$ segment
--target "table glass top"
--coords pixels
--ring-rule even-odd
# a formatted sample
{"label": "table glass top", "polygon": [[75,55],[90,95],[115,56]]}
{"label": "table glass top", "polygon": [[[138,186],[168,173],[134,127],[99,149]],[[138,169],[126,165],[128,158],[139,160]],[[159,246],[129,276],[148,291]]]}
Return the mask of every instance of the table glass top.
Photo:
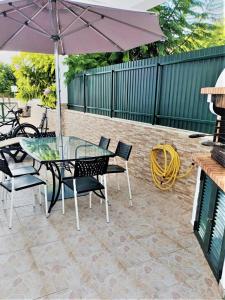
{"label": "table glass top", "polygon": [[40,162],[65,161],[75,161],[76,159],[87,158],[93,158],[106,156],[111,157],[113,156],[113,153],[98,146],[87,141],[80,139],[76,137],[63,136],[62,138],[58,137],[36,138],[22,138],[20,144],[22,147],[31,157]]}

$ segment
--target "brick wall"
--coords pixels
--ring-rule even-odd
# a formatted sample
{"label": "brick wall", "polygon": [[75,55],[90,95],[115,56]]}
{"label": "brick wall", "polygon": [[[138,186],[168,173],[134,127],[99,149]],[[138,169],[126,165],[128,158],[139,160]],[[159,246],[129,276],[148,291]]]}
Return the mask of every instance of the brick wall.
{"label": "brick wall", "polygon": [[[129,161],[130,171],[131,174],[137,177],[149,181],[151,185],[152,182],[149,165],[149,153],[152,147],[160,143],[171,143],[175,145],[180,155],[182,162],[182,170],[184,170],[191,164],[193,153],[204,152],[209,151],[209,149],[202,146],[199,139],[191,139],[187,137],[191,132],[183,130],[142,123],[118,119],[114,119],[97,115],[86,114],[63,108],[63,131],[65,135],[77,136],[90,141],[94,143],[98,143],[101,136],[102,135],[111,139],[109,150],[115,151],[118,140],[124,141],[126,143],[133,145],[131,156]],[[189,177],[179,180],[175,186],[175,191],[180,198],[184,201],[190,202],[192,204],[195,186],[196,176],[196,168]],[[40,119],[40,114],[42,111],[40,108],[32,107],[32,118],[25,120],[39,125]],[[49,124],[50,130],[55,130],[55,112],[51,111],[49,115]]]}

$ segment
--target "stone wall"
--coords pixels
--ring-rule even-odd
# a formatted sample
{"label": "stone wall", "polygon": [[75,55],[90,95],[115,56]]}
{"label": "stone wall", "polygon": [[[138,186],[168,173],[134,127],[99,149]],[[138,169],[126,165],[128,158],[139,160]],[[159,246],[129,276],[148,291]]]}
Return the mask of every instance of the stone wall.
{"label": "stone wall", "polygon": [[[191,165],[193,153],[209,151],[206,147],[201,146],[199,139],[191,139],[187,137],[191,132],[183,130],[159,126],[155,126],[136,122],[118,119],[113,119],[96,115],[82,113],[71,110],[65,109],[63,116],[63,122],[64,134],[69,135],[74,135],[89,140],[94,143],[98,143],[100,138],[102,135],[108,138],[112,138],[109,149],[114,151],[119,140],[132,145],[133,147],[129,163],[131,174],[137,177],[148,181],[152,184],[151,174],[149,164],[149,153],[153,146],[162,143],[174,144],[179,152],[182,162],[183,170],[184,170]],[[180,180],[176,183],[175,190],[182,198],[182,199],[192,203],[195,188],[196,174],[196,167],[190,176]]]}
{"label": "stone wall", "polygon": [[[149,153],[153,146],[162,143],[174,144],[179,152],[182,162],[182,170],[186,170],[190,165],[192,161],[192,156],[194,153],[210,151],[208,148],[201,146],[201,143],[199,139],[191,139],[187,137],[192,132],[183,130],[136,122],[119,119],[112,119],[107,117],[78,112],[64,108],[63,111],[63,131],[65,135],[77,136],[97,144],[102,135],[111,139],[111,141],[109,149],[114,151],[119,140],[132,145],[133,147],[129,163],[131,174],[137,177],[148,181],[152,184],[151,174],[149,164]],[[191,175],[186,178],[177,181],[174,190],[182,200],[190,202],[192,204],[195,186],[196,176],[196,167],[191,174]],[[32,118],[25,120],[39,125],[40,119],[40,113],[43,111],[39,108],[32,107]],[[50,130],[55,130],[55,112],[50,110],[49,118]]]}

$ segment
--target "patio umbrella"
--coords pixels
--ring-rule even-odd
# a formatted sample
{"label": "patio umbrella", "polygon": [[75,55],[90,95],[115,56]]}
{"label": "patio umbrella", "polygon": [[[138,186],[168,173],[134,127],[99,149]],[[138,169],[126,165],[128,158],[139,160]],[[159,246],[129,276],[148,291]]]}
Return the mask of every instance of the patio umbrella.
{"label": "patio umbrella", "polygon": [[0,50],[22,51],[44,53],[54,53],[55,55],[57,96],[58,134],[61,135],[61,107],[59,65],[59,55],[104,52],[118,52],[125,51],[138,46],[163,39],[164,37],[159,25],[158,17],[154,14],[142,10],[164,2],[163,0],[71,0],[20,0],[0,1]]}

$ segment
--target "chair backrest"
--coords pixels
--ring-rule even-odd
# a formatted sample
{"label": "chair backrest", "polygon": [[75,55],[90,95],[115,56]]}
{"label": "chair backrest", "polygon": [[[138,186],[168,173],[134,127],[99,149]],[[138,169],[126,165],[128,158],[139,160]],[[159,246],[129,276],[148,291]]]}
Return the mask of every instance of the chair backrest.
{"label": "chair backrest", "polygon": [[132,146],[124,143],[120,141],[119,140],[116,150],[115,155],[120,157],[128,161],[129,159],[130,154],[132,149]]}
{"label": "chair backrest", "polygon": [[107,150],[110,143],[110,139],[106,138],[103,136],[101,136],[99,143],[99,147],[103,148],[103,149]]}
{"label": "chair backrest", "polygon": [[5,157],[5,156],[1,150],[0,153],[2,158],[0,160],[0,171],[7,175],[11,177],[13,177],[13,176],[10,169],[9,168],[8,163]]}
{"label": "chair backrest", "polygon": [[55,131],[51,131],[49,132],[35,133],[34,136],[35,138],[48,137],[56,137],[56,132]]}
{"label": "chair backrest", "polygon": [[81,177],[85,177],[102,175],[106,174],[108,163],[109,158],[107,157],[98,157],[100,158],[89,159],[85,159],[79,160],[75,162],[74,173],[74,178]]}

